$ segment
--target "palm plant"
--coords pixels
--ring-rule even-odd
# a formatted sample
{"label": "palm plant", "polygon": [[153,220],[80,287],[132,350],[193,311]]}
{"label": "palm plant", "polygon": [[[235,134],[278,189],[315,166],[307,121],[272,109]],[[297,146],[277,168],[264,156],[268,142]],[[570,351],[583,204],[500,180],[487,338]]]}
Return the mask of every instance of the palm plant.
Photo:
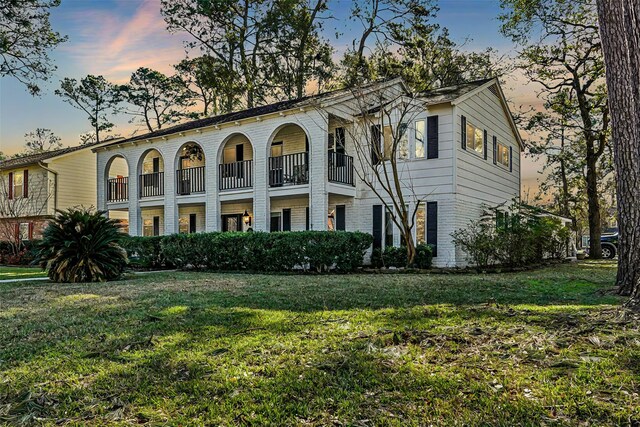
{"label": "palm plant", "polygon": [[59,211],[45,230],[37,252],[36,261],[43,269],[47,269],[49,278],[56,282],[93,282],[113,280],[119,278],[128,262],[126,253],[119,243],[123,235],[118,229],[116,220],[107,218],[102,211],[81,208]]}

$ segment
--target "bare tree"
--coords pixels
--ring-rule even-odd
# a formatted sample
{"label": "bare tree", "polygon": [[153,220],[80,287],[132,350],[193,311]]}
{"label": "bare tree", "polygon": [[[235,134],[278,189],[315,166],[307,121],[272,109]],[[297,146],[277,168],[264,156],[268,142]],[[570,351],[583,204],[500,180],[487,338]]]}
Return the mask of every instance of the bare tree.
{"label": "bare tree", "polygon": [[9,173],[0,173],[0,241],[5,241],[9,243],[14,255],[18,254],[22,247],[22,238],[19,227],[22,220],[45,216],[49,211],[49,204],[54,194],[54,181],[44,169],[39,172],[21,176],[21,181],[17,182],[15,172],[13,172],[12,179],[9,179]]}
{"label": "bare tree", "polygon": [[354,146],[354,166],[355,174],[366,187],[371,190],[384,206],[398,229],[407,249],[407,264],[412,265],[416,252],[416,243],[412,233],[416,223],[416,215],[421,204],[425,203],[425,194],[418,195],[408,166],[409,150],[408,138],[409,132],[409,124],[414,123],[417,116],[424,112],[425,108],[418,98],[401,90],[370,91],[367,86],[351,88],[353,100],[350,122],[345,124],[345,133]]}

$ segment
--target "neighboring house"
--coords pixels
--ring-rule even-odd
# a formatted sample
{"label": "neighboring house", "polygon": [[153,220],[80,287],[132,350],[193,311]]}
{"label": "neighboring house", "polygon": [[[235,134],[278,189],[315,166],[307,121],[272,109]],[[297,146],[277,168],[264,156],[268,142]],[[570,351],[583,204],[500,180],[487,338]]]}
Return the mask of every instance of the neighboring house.
{"label": "neighboring house", "polygon": [[39,239],[48,220],[55,214],[56,209],[64,209],[77,206],[97,206],[96,187],[96,155],[91,150],[97,146],[93,144],[56,150],[9,159],[0,162],[0,240],[9,241]]}
{"label": "neighboring house", "polygon": [[[209,231],[358,230],[374,234],[374,246],[400,245],[401,239],[378,197],[359,178],[366,167],[356,154],[355,145],[362,142],[351,129],[360,121],[355,90],[341,90],[198,120],[94,148],[98,155],[98,206],[113,216],[127,215],[131,235],[155,235]],[[499,205],[520,196],[520,157],[522,142],[497,79],[490,79],[435,90],[411,99],[420,109],[404,126],[407,130],[402,165],[402,182],[411,183],[412,195],[406,198],[412,209],[419,202],[414,230],[417,241],[433,245],[437,252],[433,262],[437,266],[465,265],[465,256],[452,245],[451,233],[481,215],[483,205]],[[392,97],[409,92],[400,78],[370,85],[357,93]],[[381,145],[389,130],[377,128],[377,137]],[[378,113],[373,109],[364,113],[375,118]]]}

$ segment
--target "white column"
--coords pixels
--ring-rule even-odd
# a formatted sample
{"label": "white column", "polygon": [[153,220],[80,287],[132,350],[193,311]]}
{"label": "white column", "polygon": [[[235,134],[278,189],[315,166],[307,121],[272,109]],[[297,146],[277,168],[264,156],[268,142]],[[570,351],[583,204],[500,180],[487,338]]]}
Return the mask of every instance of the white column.
{"label": "white column", "polygon": [[328,113],[324,112],[318,112],[319,117],[312,121],[313,125],[309,127],[310,149],[310,193],[309,197],[310,205],[310,229],[315,230],[327,230],[328,208],[327,175],[328,156],[327,152],[328,142]]}
{"label": "white column", "polygon": [[266,148],[266,141],[251,141],[256,145],[254,150],[255,156],[253,162],[254,171],[253,172],[253,187],[254,189],[253,204],[254,217],[252,223],[254,231],[269,231],[270,223],[270,202],[267,167],[268,169],[268,151]]}
{"label": "white column", "polygon": [[210,232],[219,231],[220,213],[219,191],[218,182],[218,160],[214,154],[209,156],[205,155],[206,160],[205,175],[206,194],[205,221],[205,231]]}
{"label": "white column", "polygon": [[129,218],[129,234],[133,236],[142,236],[142,225],[141,214],[139,206],[138,174],[137,168],[137,164],[134,159],[129,159],[129,173],[128,182],[129,204],[129,208],[128,212]]}
{"label": "white column", "polygon": [[164,234],[167,235],[172,234],[177,232],[178,210],[176,200],[176,173],[173,160],[173,157],[170,158],[163,153],[164,159]]}

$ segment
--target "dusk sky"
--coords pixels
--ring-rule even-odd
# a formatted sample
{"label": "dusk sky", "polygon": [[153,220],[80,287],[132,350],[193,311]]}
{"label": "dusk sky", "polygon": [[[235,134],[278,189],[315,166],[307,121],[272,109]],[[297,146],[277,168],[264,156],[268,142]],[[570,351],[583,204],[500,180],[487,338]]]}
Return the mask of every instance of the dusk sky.
{"label": "dusk sky", "polygon": [[[24,143],[24,134],[38,128],[48,128],[61,138],[65,146],[77,145],[80,134],[90,130],[89,123],[83,114],[55,96],[53,92],[63,77],[81,78],[88,74],[102,75],[112,82],[125,83],[134,70],[141,66],[149,67],[167,73],[173,73],[172,65],[184,58],[183,35],[169,33],[161,16],[159,0],[62,0],[62,5],[52,10],[51,19],[53,28],[69,37],[68,41],[57,48],[52,55],[58,68],[51,81],[43,86],[44,94],[40,97],[32,97],[16,80],[6,77],[0,78],[0,151],[10,154],[20,151]],[[439,0],[440,9],[436,22],[449,29],[453,39],[461,43],[468,39],[464,49],[479,50],[491,46],[503,54],[515,56],[515,49],[511,42],[500,35],[497,16],[500,12],[499,0]],[[326,34],[339,54],[353,37],[352,31],[359,32],[347,18],[351,1],[331,0],[330,6],[336,19],[328,23]],[[535,97],[535,87],[523,85],[520,79],[514,76],[506,80],[505,92],[514,106],[539,104]],[[525,158],[522,171],[524,191],[528,185],[533,185],[540,166]],[[135,130],[125,116],[117,119],[115,132],[127,137]],[[336,30],[344,33],[338,41],[334,35]]]}

